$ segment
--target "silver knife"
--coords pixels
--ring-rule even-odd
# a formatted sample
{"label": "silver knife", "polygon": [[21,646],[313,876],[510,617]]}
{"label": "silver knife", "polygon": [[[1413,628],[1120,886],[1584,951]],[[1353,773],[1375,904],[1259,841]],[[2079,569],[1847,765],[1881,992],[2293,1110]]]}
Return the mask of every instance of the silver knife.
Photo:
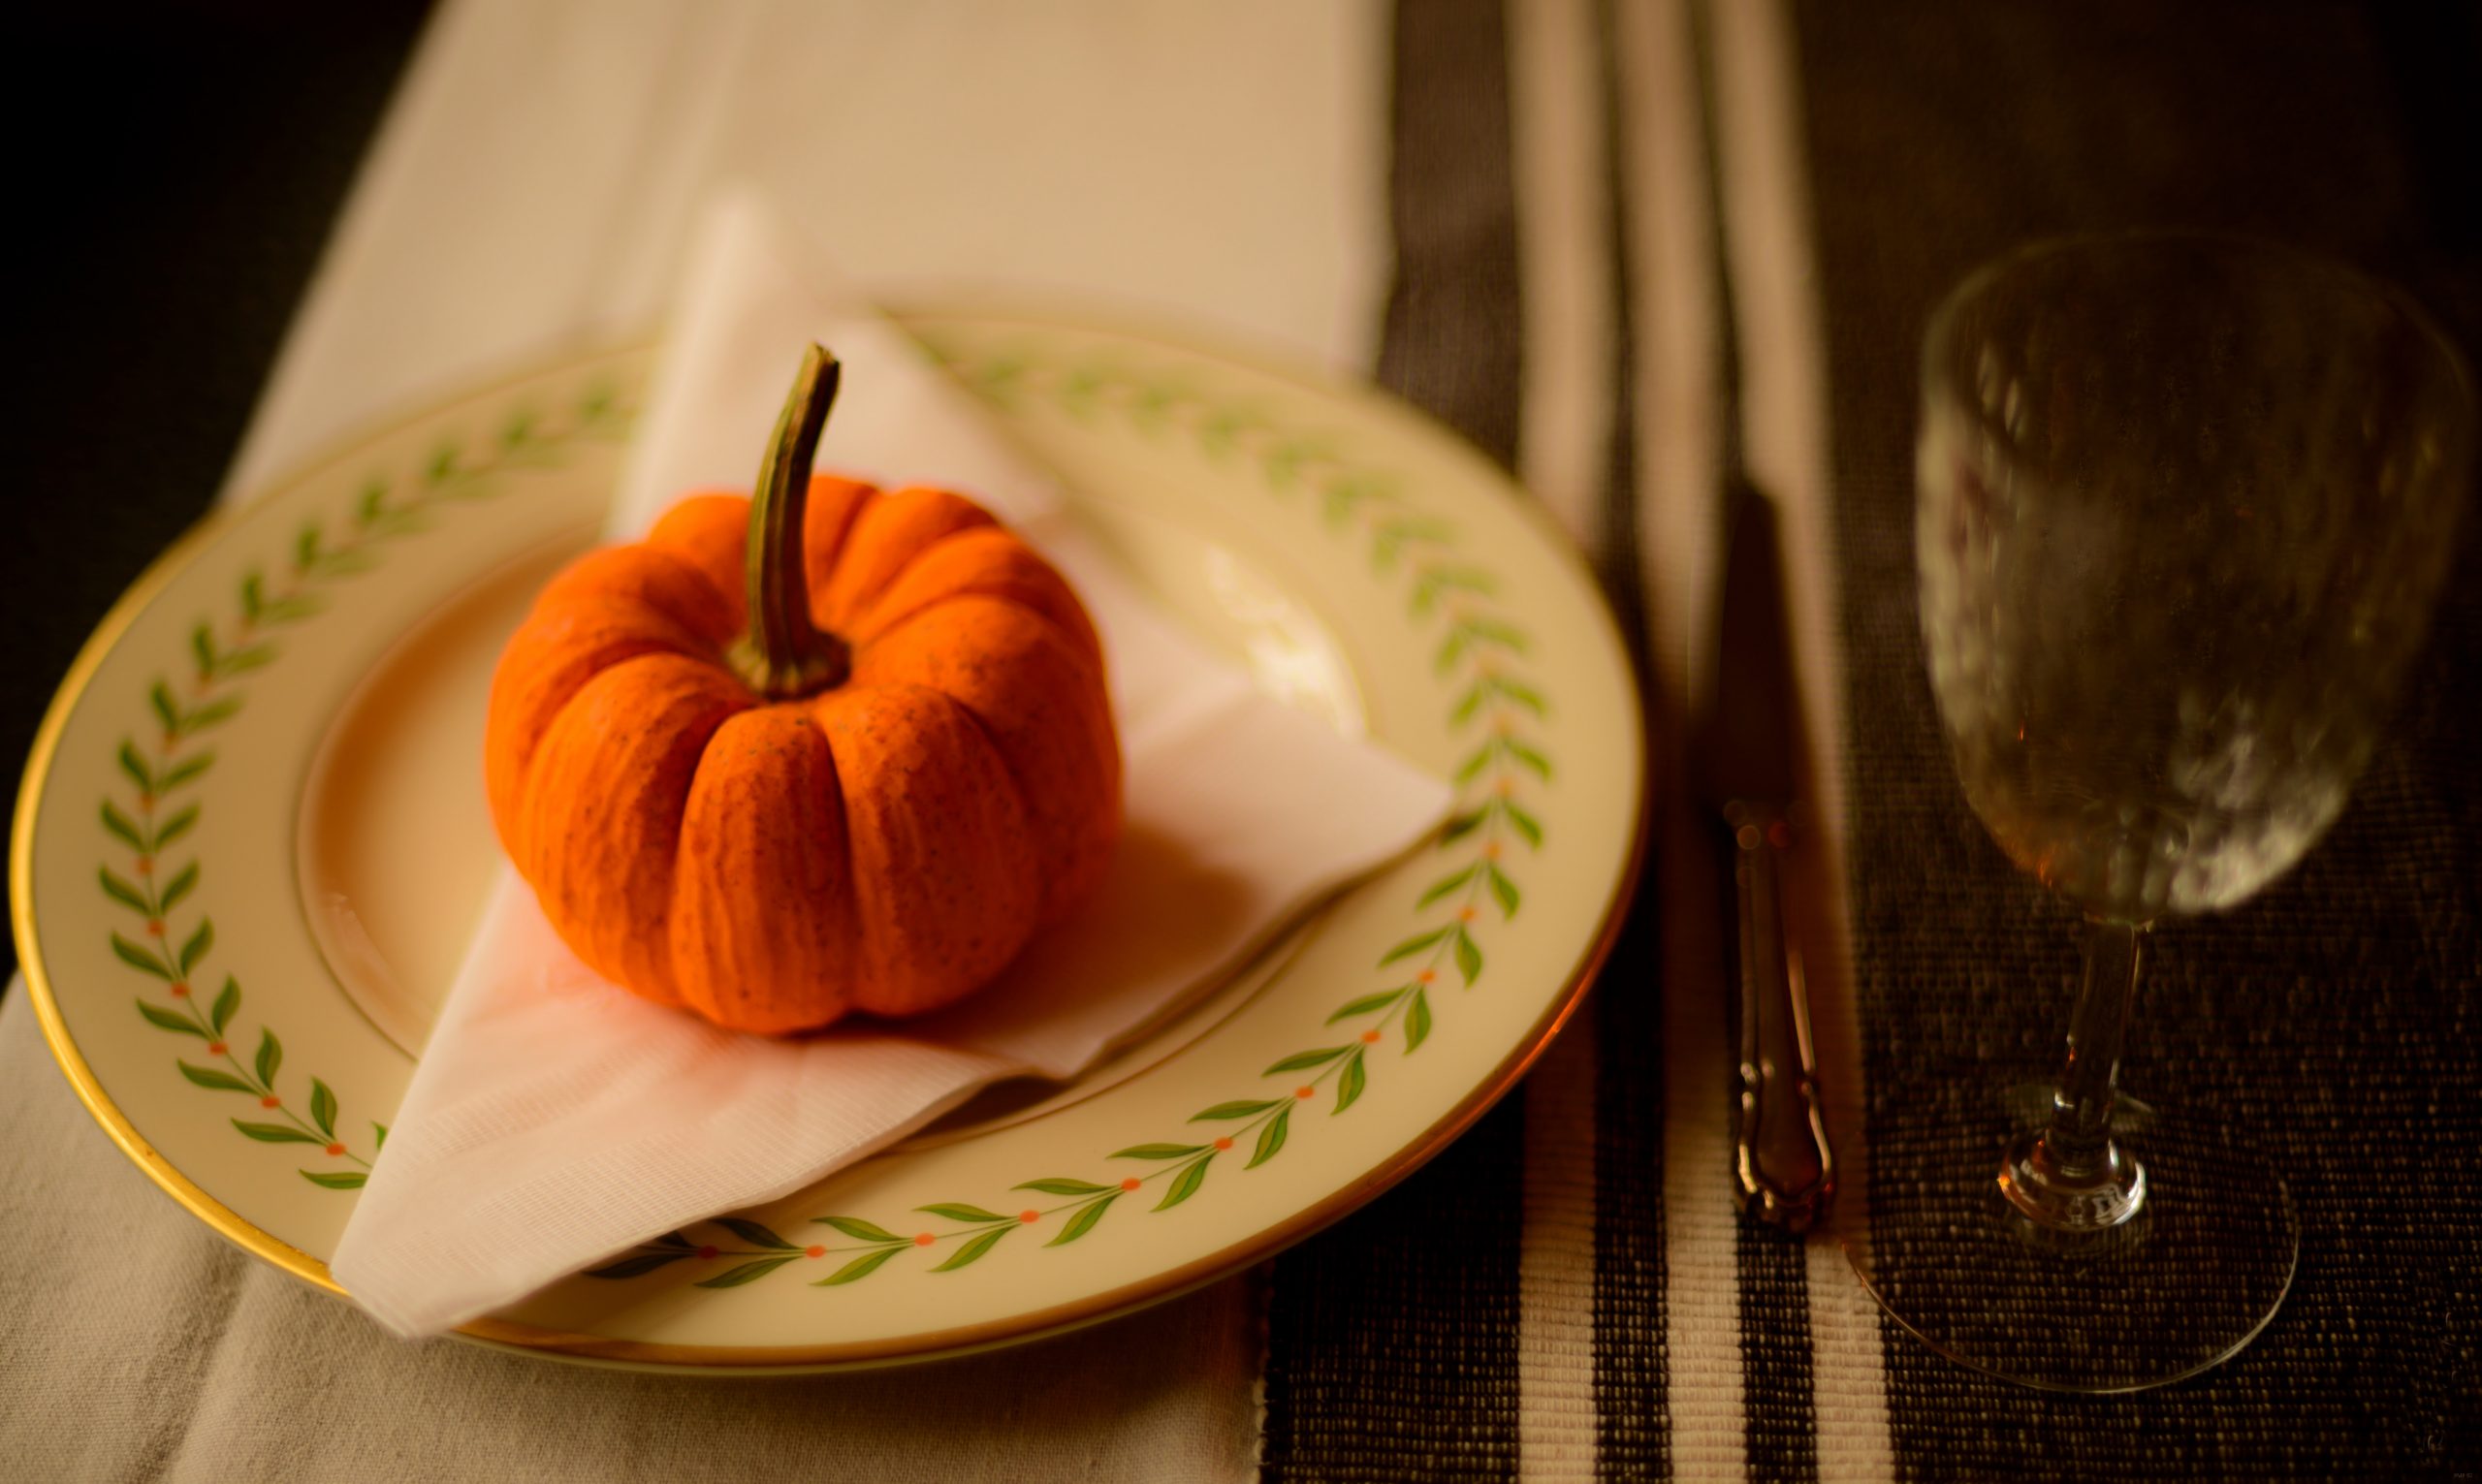
{"label": "silver knife", "polygon": [[1785,928],[1783,860],[1801,848],[1798,806],[1801,724],[1792,667],[1775,507],[1765,493],[1737,478],[1733,482],[1712,684],[1700,737],[1704,791],[1724,821],[1734,886],[1734,929],[1730,937],[1730,1020],[1737,1038],[1736,1182],[1745,1211],[1795,1231],[1806,1230],[1823,1212],[1834,1188],[1834,1166],[1821,1104],[1800,955]]}
{"label": "silver knife", "polygon": [[1745,1212],[1798,1233],[1820,1217],[1834,1189],[1834,1166],[1819,1092],[1801,959],[1784,922],[1782,860],[1799,848],[1799,760],[1803,735],[1789,644],[1776,509],[1746,474],[1738,311],[1726,237],[1728,216],[1718,146],[1717,71],[1707,5],[1689,7],[1702,123],[1710,265],[1716,297],[1715,385],[1720,422],[1717,465],[1726,510],[1726,561],[1699,740],[1702,781],[1725,827],[1735,902],[1727,982],[1729,1020],[1736,1038],[1735,1182]]}

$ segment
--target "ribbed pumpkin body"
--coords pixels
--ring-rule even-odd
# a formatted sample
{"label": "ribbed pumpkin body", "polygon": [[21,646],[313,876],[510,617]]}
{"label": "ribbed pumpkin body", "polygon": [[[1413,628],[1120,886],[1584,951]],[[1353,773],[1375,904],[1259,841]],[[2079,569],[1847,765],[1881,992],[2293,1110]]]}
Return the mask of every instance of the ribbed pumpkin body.
{"label": "ribbed pumpkin body", "polygon": [[488,798],[503,846],[560,935],[589,966],[636,993],[735,1029],[782,1034],[821,1026],[853,1010],[899,1017],[945,1006],[997,976],[1035,932],[1072,909],[1101,879],[1120,823],[1120,764],[1096,631],[1064,578],[965,497],[926,488],[888,491],[823,476],[811,480],[801,538],[812,622],[849,647],[850,674],[820,693],[772,703],[752,691],[726,658],[746,628],[744,583],[750,502],[737,495],[696,495],[672,509],[642,543],[592,552],[553,580],[502,655],[491,696],[486,749]]}

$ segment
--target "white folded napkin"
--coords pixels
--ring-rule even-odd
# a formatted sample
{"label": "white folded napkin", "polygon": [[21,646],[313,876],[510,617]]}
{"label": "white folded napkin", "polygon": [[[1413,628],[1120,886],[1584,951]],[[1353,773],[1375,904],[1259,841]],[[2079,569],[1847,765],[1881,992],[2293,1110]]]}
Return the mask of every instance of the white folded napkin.
{"label": "white folded napkin", "polygon": [[1233,969],[1298,909],[1409,846],[1445,814],[1450,792],[1441,780],[1268,697],[1160,617],[1070,526],[1056,489],[1015,456],[902,334],[819,270],[754,198],[727,199],[705,221],[610,530],[617,539],[644,530],[674,498],[696,488],[748,488],[802,346],[818,339],[843,362],[843,393],[820,448],[819,467],[876,480],[947,486],[974,496],[1046,553],[1073,581],[1101,632],[1124,756],[1127,827],[1107,881],[1088,908],[1039,940],[989,989],[934,1018],[787,1042],[729,1033],[605,984],[559,943],[525,884],[505,870],[331,1266],[335,1279],[385,1326],[409,1337],[450,1329],[653,1236],[696,1220],[784,1196],[900,1139],[992,1082],[1016,1075],[1071,1078],[1123,1036]]}

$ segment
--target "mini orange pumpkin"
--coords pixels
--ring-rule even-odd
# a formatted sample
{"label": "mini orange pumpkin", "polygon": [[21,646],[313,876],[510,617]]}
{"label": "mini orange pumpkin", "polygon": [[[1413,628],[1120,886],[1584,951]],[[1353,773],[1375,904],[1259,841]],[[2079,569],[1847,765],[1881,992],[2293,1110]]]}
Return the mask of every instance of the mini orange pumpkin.
{"label": "mini orange pumpkin", "polygon": [[503,846],[563,940],[594,970],[642,995],[736,1029],[783,1034],[824,1026],[850,1010],[904,1016],[943,1006],[983,985],[1099,882],[1120,825],[1120,764],[1097,634],[1067,583],[1045,561],[964,496],[926,488],[892,491],[807,472],[838,380],[836,363],[813,346],[778,426],[755,499],[703,493],[673,507],[643,543],[591,552],[553,579],[500,657],[490,701],[485,761],[489,802]]}

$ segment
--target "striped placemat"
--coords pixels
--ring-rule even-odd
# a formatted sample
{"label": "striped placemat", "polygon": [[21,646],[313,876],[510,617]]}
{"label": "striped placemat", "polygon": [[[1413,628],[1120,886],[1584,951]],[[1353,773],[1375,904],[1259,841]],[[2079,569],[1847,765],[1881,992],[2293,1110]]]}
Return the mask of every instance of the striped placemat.
{"label": "striped placemat", "polygon": [[[1704,237],[1721,221],[1747,391],[1751,471],[1788,509],[1811,715],[1829,741],[1827,850],[1840,858],[1850,959],[1813,979],[1848,1159],[1925,1104],[2050,1070],[2076,971],[2077,923],[1999,856],[1955,786],[1920,662],[1912,577],[1914,369],[1923,316],[1949,282],[2014,241],[2069,231],[2165,222],[2250,230],[2329,251],[2403,282],[2469,345],[2482,315],[2480,47],[2471,14],[2115,3],[2050,11],[1945,0],[1893,10],[1773,0],[1458,0],[1397,7],[1389,207],[1397,257],[1380,377],[1515,470],[1585,544],[1640,644],[1662,771],[1673,775],[1685,676],[1719,540],[1714,345],[1721,294]],[[2217,1110],[2284,1163],[2306,1225],[2300,1274],[2276,1323],[2234,1363],[2177,1388],[2112,1400],[2043,1397],[1950,1367],[1884,1327],[1833,1250],[1738,1223],[1726,1197],[1726,1093],[1712,869],[1676,778],[1660,789],[1654,864],[1624,939],[1580,1021],[1516,1095],[1400,1190],[1274,1264],[1269,1301],[1264,1468],[1269,1479],[2081,1477],[2469,1477],[2482,1470],[2482,1192],[2458,1171],[2482,1135],[2475,1014],[2482,982],[2482,520],[2467,520],[2459,574],[2401,719],[2337,828],[2301,868],[2238,911],[2158,933],[2123,1084],[2159,1101]],[[1710,199],[1699,169],[1710,142],[1725,182]],[[1892,1154],[1871,1181],[1918,1179]]]}

